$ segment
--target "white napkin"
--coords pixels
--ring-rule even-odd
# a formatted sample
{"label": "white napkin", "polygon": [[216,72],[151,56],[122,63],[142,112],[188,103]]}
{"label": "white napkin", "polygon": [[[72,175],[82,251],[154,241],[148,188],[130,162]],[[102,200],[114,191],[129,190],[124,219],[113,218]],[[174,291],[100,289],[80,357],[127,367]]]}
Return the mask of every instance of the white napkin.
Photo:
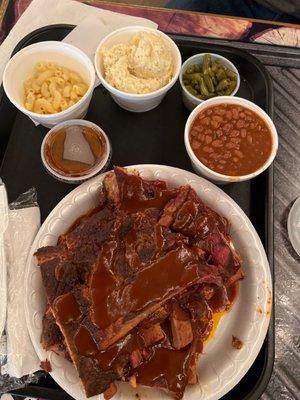
{"label": "white napkin", "polygon": [[40,362],[33,347],[27,328],[24,309],[25,289],[25,269],[27,256],[34,238],[40,226],[40,214],[39,207],[36,206],[13,210],[9,210],[8,228],[5,233],[5,248],[7,256],[8,285],[6,330],[7,342],[7,359],[6,372],[11,376],[18,378],[36,371],[40,369]]}
{"label": "white napkin", "polygon": [[[5,66],[10,57],[13,50],[20,40],[29,33],[43,26],[54,24],[70,24],[77,25],[83,22],[84,26],[90,21],[86,17],[94,17],[92,21],[92,30],[86,34],[84,40],[87,38],[90,44],[86,43],[87,47],[87,52],[93,52],[95,46],[94,41],[100,42],[102,34],[106,34],[121,27],[131,25],[139,25],[157,28],[157,24],[147,19],[120,14],[90,6],[71,0],[33,0],[32,2],[20,18],[0,47],[0,84],[2,81],[2,77]],[[85,43],[80,39],[80,33],[74,32],[68,42],[77,45],[84,51],[86,50],[81,46]],[[97,30],[98,39],[93,36]],[[97,19],[99,22],[99,29],[97,29]]]}

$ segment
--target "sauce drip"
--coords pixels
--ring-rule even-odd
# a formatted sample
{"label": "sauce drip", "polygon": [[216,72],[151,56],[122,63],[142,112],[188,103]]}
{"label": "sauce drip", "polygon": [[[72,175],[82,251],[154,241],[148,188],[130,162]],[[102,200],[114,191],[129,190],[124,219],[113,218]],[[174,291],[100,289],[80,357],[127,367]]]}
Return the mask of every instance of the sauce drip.
{"label": "sauce drip", "polygon": [[97,346],[92,337],[90,333],[86,327],[82,325],[81,324],[74,338],[74,343],[79,354],[89,357],[94,355],[97,354],[98,350]]}
{"label": "sauce drip", "polygon": [[103,251],[96,270],[92,277],[91,286],[92,298],[93,320],[101,329],[105,328],[122,316],[142,310],[152,303],[157,303],[163,298],[170,298],[180,287],[184,287],[190,283],[194,283],[198,278],[198,264],[193,262],[195,260],[193,253],[183,246],[166,254],[165,256],[139,271],[136,275],[133,283],[119,287],[109,271],[109,267],[112,254],[111,248],[107,247],[107,252]]}
{"label": "sauce drip", "polygon": [[230,303],[230,305],[231,307],[234,301],[237,296],[239,288],[239,286],[238,282],[232,285],[228,288],[227,289],[228,298]]}
{"label": "sauce drip", "polygon": [[106,151],[106,142],[104,137],[101,132],[93,128],[81,125],[73,125],[59,130],[50,135],[45,144],[44,151],[45,159],[51,168],[60,174],[66,176],[78,176],[86,174],[101,162]]}
{"label": "sauce drip", "polygon": [[71,322],[77,321],[81,316],[81,312],[78,304],[75,298],[72,293],[68,293],[60,296],[55,300],[53,305],[55,309],[57,317],[62,324],[67,324]]}
{"label": "sauce drip", "polygon": [[109,347],[105,350],[99,350],[90,333],[87,328],[81,325],[75,335],[74,339],[74,343],[76,347],[78,354],[92,358],[96,360],[99,364],[100,368],[107,370],[111,368],[115,370],[117,367],[117,361],[121,362],[120,361],[120,356],[128,359],[134,350],[139,348],[140,344],[138,335],[136,330],[134,330],[129,334],[114,344]]}
{"label": "sauce drip", "polygon": [[133,175],[127,175],[126,178],[120,188],[121,189],[122,209],[132,213],[142,210],[153,208],[162,209],[166,204],[174,195],[171,195],[169,190],[161,190],[157,191],[146,197],[144,192],[148,189],[144,187],[145,183],[140,177]]}
{"label": "sauce drip", "polygon": [[103,351],[99,351],[96,357],[100,367],[104,369],[111,368],[116,369],[118,360],[120,363],[120,356],[123,356],[125,358],[129,358],[132,352],[139,347],[137,334],[134,329],[132,332],[111,346],[107,349]]}
{"label": "sauce drip", "polygon": [[123,303],[131,308],[126,311],[130,312],[139,311],[146,307],[150,304],[166,297],[169,297],[171,293],[188,284],[195,281],[198,277],[198,264],[187,265],[194,260],[189,251],[183,247],[175,250],[171,251],[148,267],[145,268],[137,274],[134,285],[129,285],[119,292],[119,299],[121,299],[121,303],[116,304],[116,308],[120,305],[120,312],[123,312],[124,308]]}
{"label": "sauce drip", "polygon": [[177,394],[184,390],[188,377],[184,367],[190,355],[190,349],[176,350],[176,351],[161,347],[157,347],[153,351],[152,357],[135,370],[136,379],[138,384],[149,386],[158,386],[167,389],[172,392]]}
{"label": "sauce drip", "polygon": [[118,283],[111,271],[110,266],[112,264],[117,244],[113,242],[107,242],[103,244],[101,252],[95,271],[92,276],[90,286],[92,306],[91,308],[92,312],[92,320],[100,327],[106,327],[112,322],[108,315],[108,306],[109,308],[108,299],[109,295],[116,289]]}

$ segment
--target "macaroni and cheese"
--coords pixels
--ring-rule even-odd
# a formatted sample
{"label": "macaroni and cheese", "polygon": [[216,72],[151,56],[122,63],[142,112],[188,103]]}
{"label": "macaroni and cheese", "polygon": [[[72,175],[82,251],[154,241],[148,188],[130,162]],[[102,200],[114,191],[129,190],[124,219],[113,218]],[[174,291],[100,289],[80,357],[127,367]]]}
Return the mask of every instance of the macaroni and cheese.
{"label": "macaroni and cheese", "polygon": [[41,62],[36,64],[34,76],[24,82],[24,104],[26,109],[33,112],[41,114],[51,114],[63,111],[75,104],[82,98],[88,89],[88,86],[78,74],[66,68],[51,62]]}

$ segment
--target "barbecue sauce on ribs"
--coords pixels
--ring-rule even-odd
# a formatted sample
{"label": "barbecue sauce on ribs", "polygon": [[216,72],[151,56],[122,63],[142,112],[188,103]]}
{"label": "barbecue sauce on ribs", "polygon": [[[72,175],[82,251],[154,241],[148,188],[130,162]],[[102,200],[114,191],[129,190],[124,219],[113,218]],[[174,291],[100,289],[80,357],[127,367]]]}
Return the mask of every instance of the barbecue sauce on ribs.
{"label": "barbecue sauce on ribs", "polygon": [[[101,195],[100,206],[79,218],[59,241],[59,248],[52,247],[38,250],[37,256],[51,309],[66,341],[67,348],[81,378],[88,396],[107,391],[114,379],[133,380],[140,384],[165,389],[177,399],[182,397],[187,384],[197,382],[196,365],[203,346],[213,328],[212,313],[227,310],[236,295],[237,281],[243,277],[239,257],[231,248],[227,220],[204,205],[193,190],[187,186],[170,190],[163,181],[147,181],[116,167],[114,176],[108,176],[107,196]],[[84,279],[83,298],[68,288],[73,286],[65,278],[65,262],[71,262],[78,271],[79,281]],[[64,291],[53,300],[53,287],[46,287],[53,268],[59,291]],[[89,378],[86,364],[95,367]],[[188,332],[183,331],[175,338],[176,330],[185,328]],[[79,284],[74,272],[75,286]]]}

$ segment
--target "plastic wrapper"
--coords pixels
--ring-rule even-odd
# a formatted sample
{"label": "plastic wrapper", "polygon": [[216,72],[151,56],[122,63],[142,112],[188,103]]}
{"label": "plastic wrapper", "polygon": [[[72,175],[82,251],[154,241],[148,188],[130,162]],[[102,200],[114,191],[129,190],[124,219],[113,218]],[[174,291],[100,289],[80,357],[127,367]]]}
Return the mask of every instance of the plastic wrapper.
{"label": "plastic wrapper", "polygon": [[24,278],[26,258],[32,242],[40,225],[40,216],[37,198],[36,190],[32,188],[18,197],[16,200],[9,205],[9,219],[8,227],[4,236],[4,246],[5,250],[8,275],[7,294],[8,301],[7,308],[7,319],[4,333],[0,339],[0,393],[21,388],[31,383],[36,383],[44,373],[40,371],[36,372],[39,368],[39,362],[31,343],[27,329],[26,324],[22,298],[25,289],[22,285]]}

